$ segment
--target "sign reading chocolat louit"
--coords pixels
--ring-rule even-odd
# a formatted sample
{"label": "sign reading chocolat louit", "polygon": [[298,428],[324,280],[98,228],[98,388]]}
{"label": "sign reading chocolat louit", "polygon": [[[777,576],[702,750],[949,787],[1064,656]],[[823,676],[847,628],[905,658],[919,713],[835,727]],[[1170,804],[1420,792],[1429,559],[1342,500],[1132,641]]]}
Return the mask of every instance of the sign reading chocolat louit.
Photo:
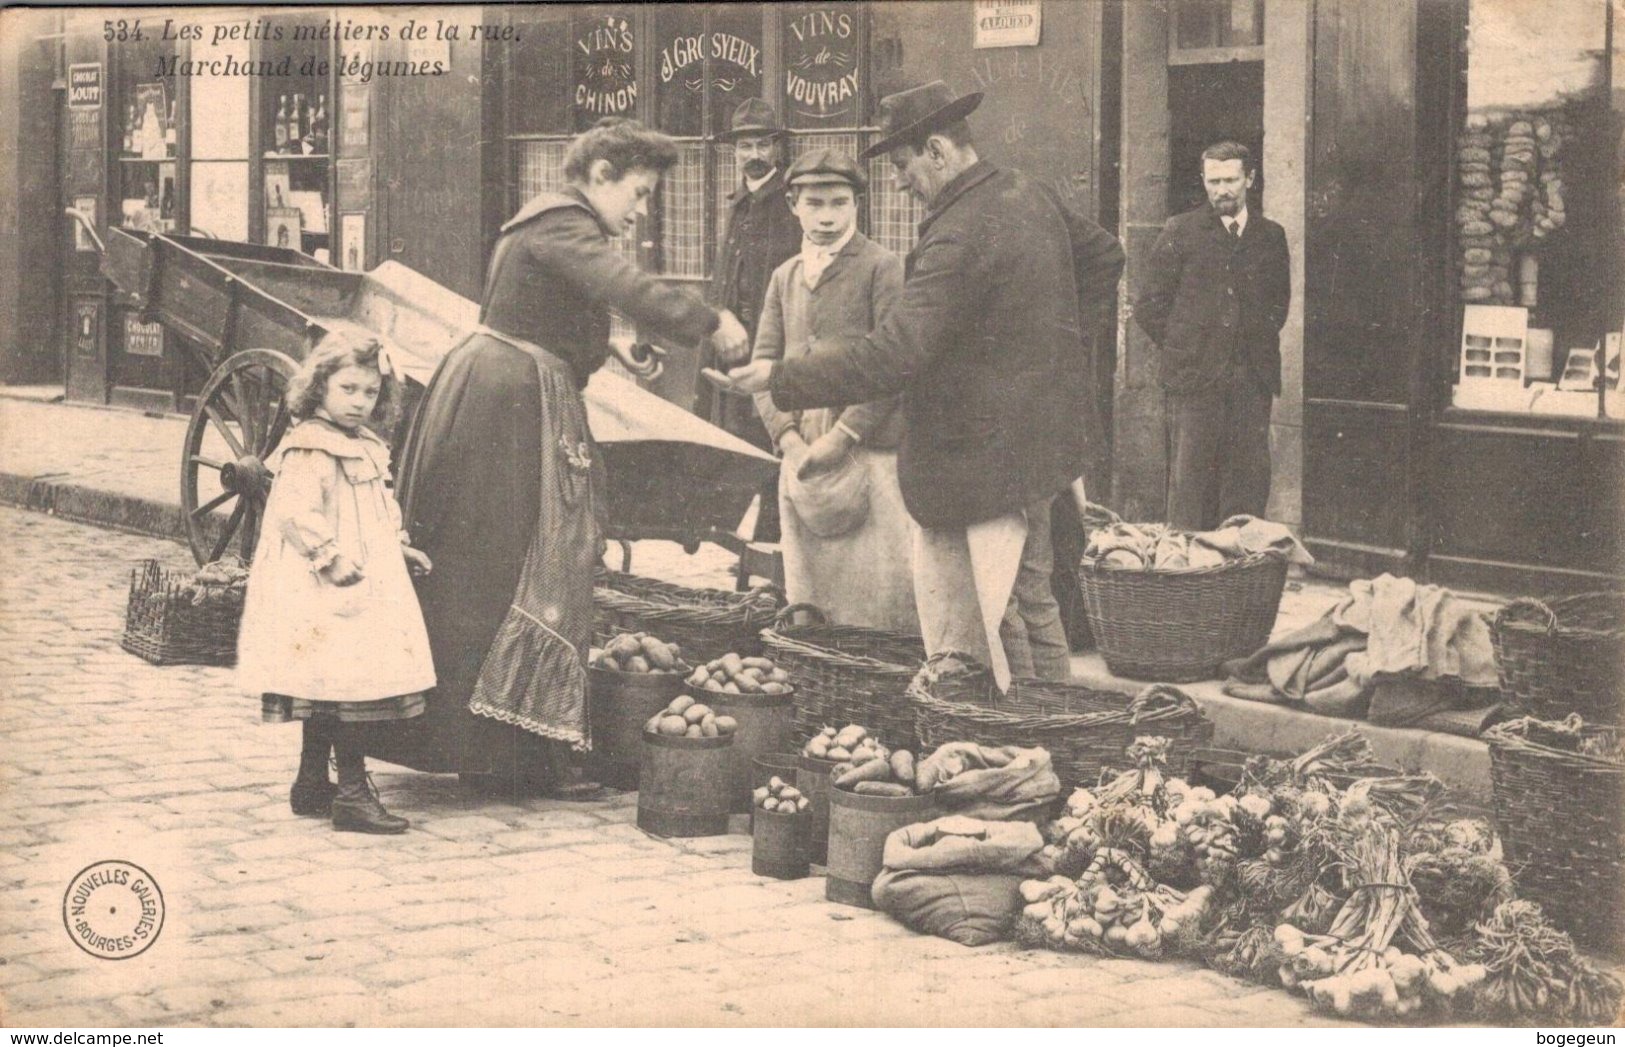
{"label": "sign reading chocolat louit", "polygon": [[627,18],[612,15],[583,24],[578,30],[572,47],[574,76],[573,105],[577,130],[585,129],[603,117],[635,115],[638,96],[634,27]]}
{"label": "sign reading chocolat louit", "polygon": [[858,39],[855,10],[850,5],[827,5],[802,10],[785,21],[782,40],[787,106],[794,122],[849,125],[857,123],[859,91]]}

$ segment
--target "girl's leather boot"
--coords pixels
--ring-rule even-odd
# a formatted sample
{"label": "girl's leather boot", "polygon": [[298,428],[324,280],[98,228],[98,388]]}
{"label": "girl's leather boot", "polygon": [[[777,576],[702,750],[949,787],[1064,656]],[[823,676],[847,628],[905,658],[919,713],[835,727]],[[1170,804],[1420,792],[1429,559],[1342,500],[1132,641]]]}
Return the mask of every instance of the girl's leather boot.
{"label": "girl's leather boot", "polygon": [[302,729],[302,747],[298,773],[290,791],[290,806],[294,815],[328,818],[331,813],[331,805],[339,790],[328,776],[333,724],[324,718],[316,717],[304,722]]}
{"label": "girl's leather boot", "polygon": [[379,834],[398,834],[406,831],[410,824],[407,820],[390,814],[379,802],[378,794],[365,770],[364,752],[353,725],[342,724],[335,745],[338,768],[338,793],[331,806],[332,825],[335,830]]}

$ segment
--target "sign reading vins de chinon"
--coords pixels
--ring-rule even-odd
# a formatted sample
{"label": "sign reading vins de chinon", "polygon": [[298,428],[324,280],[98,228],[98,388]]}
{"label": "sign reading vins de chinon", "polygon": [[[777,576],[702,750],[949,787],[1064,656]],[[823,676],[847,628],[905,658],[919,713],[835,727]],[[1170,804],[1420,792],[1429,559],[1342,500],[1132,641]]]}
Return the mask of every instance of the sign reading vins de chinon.
{"label": "sign reading vins de chinon", "polygon": [[580,25],[573,43],[574,90],[573,99],[577,130],[584,130],[603,117],[635,115],[638,93],[636,72],[635,33],[631,22],[623,17],[611,15]]}
{"label": "sign reading vins de chinon", "polygon": [[792,117],[797,124],[854,125],[858,122],[859,76],[856,12],[853,6],[844,4],[802,8],[784,22],[783,49],[785,72],[785,96]]}

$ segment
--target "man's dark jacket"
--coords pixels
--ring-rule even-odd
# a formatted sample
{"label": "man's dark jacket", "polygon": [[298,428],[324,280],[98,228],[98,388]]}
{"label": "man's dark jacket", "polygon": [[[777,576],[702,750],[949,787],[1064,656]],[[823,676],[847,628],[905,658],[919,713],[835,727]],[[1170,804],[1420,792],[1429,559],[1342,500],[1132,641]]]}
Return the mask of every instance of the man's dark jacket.
{"label": "man's dark jacket", "polygon": [[899,455],[900,483],[907,508],[918,523],[927,528],[957,528],[1020,510],[1092,470],[1088,459],[1104,453],[1104,436],[1091,387],[1091,340],[1109,312],[1125,257],[1115,238],[1065,206],[1053,190],[1030,178],[980,161],[945,186],[922,220],[918,242],[907,258],[903,294],[882,324],[863,338],[817,341],[813,353],[776,364],[770,388],[777,407],[789,410],[868,401],[901,392],[905,424]]}
{"label": "man's dark jacket", "polygon": [[783,173],[780,169],[753,193],[742,185],[731,195],[727,222],[717,253],[709,300],[716,308],[732,310],[748,330],[754,332],[770,277],[777,267],[800,250],[802,233],[799,221],[789,207]]}
{"label": "man's dark jacket", "polygon": [[[782,168],[752,193],[743,185],[731,196],[727,222],[718,250],[707,300],[718,309],[732,310],[753,338],[769,279],[776,268],[800,250],[802,235],[800,223],[788,205]],[[697,410],[718,426],[759,446],[767,447],[767,437],[750,398],[721,394],[702,377],[696,382]],[[700,364],[709,368],[720,365],[709,348]]]}
{"label": "man's dark jacket", "polygon": [[1242,361],[1261,384],[1276,396],[1281,392],[1279,333],[1287,318],[1291,291],[1288,247],[1282,227],[1251,210],[1239,241],[1228,231],[1217,212],[1207,204],[1169,219],[1155,244],[1133,307],[1134,318],[1160,348],[1161,384],[1168,393],[1191,394],[1216,388],[1232,355]]}

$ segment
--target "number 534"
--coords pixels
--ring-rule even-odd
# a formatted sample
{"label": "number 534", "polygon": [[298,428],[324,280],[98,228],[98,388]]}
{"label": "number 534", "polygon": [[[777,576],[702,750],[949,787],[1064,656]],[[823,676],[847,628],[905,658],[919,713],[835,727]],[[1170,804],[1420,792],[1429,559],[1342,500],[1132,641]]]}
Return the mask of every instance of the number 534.
{"label": "number 534", "polygon": [[144,38],[140,28],[140,20],[129,21],[122,19],[114,21],[110,20],[104,20],[104,41],[111,42],[139,41]]}

